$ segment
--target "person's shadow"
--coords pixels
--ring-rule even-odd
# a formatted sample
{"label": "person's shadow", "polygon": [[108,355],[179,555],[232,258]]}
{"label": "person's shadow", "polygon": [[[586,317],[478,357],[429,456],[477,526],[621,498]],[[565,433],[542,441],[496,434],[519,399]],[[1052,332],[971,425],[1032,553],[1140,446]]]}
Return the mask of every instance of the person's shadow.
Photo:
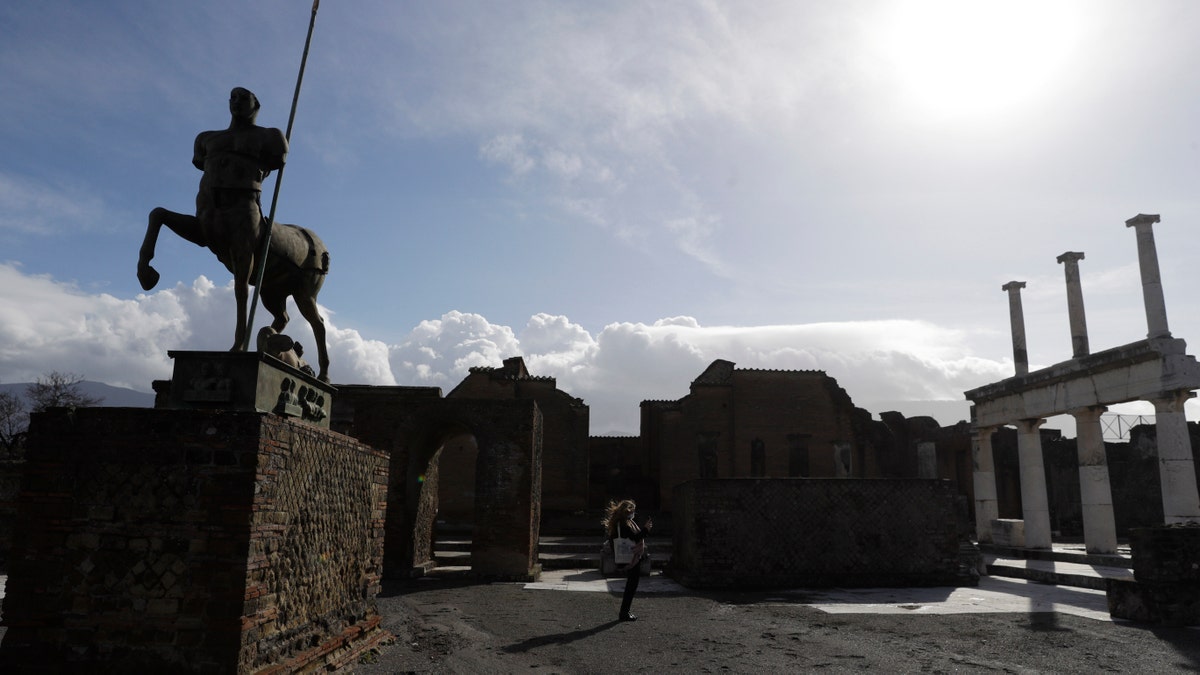
{"label": "person's shadow", "polygon": [[620,621],[614,620],[592,628],[535,637],[504,647],[503,651],[510,653],[526,652],[538,647],[554,644],[565,644],[591,636],[617,625]]}

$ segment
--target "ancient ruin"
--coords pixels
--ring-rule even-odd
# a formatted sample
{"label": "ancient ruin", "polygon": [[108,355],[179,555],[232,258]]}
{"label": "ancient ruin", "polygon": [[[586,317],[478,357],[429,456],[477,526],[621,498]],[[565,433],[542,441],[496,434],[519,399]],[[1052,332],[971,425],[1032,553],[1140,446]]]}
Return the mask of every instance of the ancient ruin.
{"label": "ancient ruin", "polygon": [[930,418],[906,419],[897,413],[883,413],[877,422],[869,411],[857,407],[833,377],[822,371],[739,369],[731,361],[717,359],[691,383],[689,395],[674,401],[643,401],[640,437],[592,437],[591,442],[592,507],[617,494],[630,494],[649,509],[672,512],[674,488],[692,479],[725,478],[949,478],[961,485],[969,484],[970,466],[963,437],[941,427]]}
{"label": "ancient ruin", "polygon": [[[1187,352],[1184,340],[1170,336],[1152,226],[1159,221],[1158,215],[1139,215],[1126,221],[1127,227],[1135,228],[1148,332],[1145,340],[1090,354],[1078,266],[1083,254],[1069,251],[1058,258],[1065,270],[1073,353],[1072,359],[1029,373],[1020,296],[1024,283],[1015,281],[1002,286],[1009,295],[1015,369],[1014,377],[965,392],[973,403],[974,483],[976,531],[979,542],[992,542],[1000,531],[1010,543],[1034,549],[1051,547],[1051,530],[1040,427],[1048,416],[1070,413],[1077,421],[1079,477],[1087,551],[1112,554],[1117,545],[1110,480],[1099,418],[1109,405],[1142,399],[1155,404],[1157,448],[1164,520],[1168,524],[1200,521],[1200,506],[1193,453],[1183,406],[1200,384],[1200,365]],[[1017,426],[1020,462],[1022,517],[1019,522],[1005,522],[998,518],[992,435],[1005,424]]]}
{"label": "ancient ruin", "polygon": [[466,435],[473,438],[479,453],[467,468],[475,475],[474,488],[471,566],[474,576],[490,579],[531,580],[539,575],[537,547],[541,519],[543,416],[534,400],[443,398],[438,388],[342,386],[334,407],[333,428],[390,454],[384,566],[384,576],[398,578],[421,575],[433,568],[432,535],[439,504],[441,454],[448,440]]}

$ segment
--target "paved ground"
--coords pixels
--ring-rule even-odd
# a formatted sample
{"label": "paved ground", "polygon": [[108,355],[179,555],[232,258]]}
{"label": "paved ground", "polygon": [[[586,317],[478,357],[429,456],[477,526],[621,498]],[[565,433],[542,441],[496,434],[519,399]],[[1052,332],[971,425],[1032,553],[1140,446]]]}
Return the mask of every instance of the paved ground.
{"label": "paved ground", "polygon": [[[806,606],[831,614],[904,614],[1023,613],[1058,612],[1100,621],[1110,621],[1105,592],[1089,589],[1053,586],[1016,579],[984,576],[977,587],[946,587],[890,589],[845,589],[778,591],[767,593],[764,602],[768,603]],[[560,571],[543,572],[541,581],[523,585],[526,590],[550,590],[620,594],[625,586],[622,579],[605,579],[596,571]],[[639,583],[639,595],[666,594],[687,594],[687,590],[668,577],[655,574]]]}
{"label": "paved ground", "polygon": [[1200,672],[1200,629],[1143,626],[1109,619],[1104,592],[986,576],[976,588],[798,590],[748,593],[698,593],[683,588],[659,574],[643,579],[634,607],[637,623],[615,622],[624,581],[603,579],[593,570],[546,571],[539,582],[478,584],[446,578],[428,578],[386,587],[380,601],[386,627],[397,639],[352,669],[357,673],[572,673],[639,672],[674,673],[841,672],[871,670],[892,673],[995,673]]}
{"label": "paved ground", "polygon": [[[1200,673],[1200,629],[1146,626],[1110,619],[1104,592],[987,576],[975,587],[908,589],[840,589],[707,593],[690,591],[658,573],[643,579],[633,608],[640,621],[625,624],[615,621],[624,580],[602,578],[595,570],[550,570],[536,583],[479,583],[437,576],[386,586],[379,600],[385,627],[396,638],[351,668],[354,673],[678,673],[830,672],[873,671],[892,673]],[[1028,566],[1099,577],[1127,575],[1129,570],[1029,561]],[[7,579],[0,575],[0,598]]]}

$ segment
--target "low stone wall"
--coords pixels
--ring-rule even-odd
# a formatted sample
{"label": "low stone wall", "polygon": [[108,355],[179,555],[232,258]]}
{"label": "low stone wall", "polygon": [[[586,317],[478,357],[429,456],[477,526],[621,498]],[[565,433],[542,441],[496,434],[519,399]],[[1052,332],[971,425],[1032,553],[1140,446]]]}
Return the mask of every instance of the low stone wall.
{"label": "low stone wall", "polygon": [[33,416],[14,548],[3,611],[7,632],[0,646],[0,672],[176,672],[209,673],[291,672],[302,668],[343,663],[382,638],[375,598],[379,589],[388,457],[340,434],[263,413],[97,408],[53,411]]}
{"label": "low stone wall", "polygon": [[974,584],[970,571],[960,566],[960,549],[953,483],[942,480],[896,479],[706,479],[687,482],[675,487],[674,550],[669,572],[683,585],[694,588],[892,587]]}
{"label": "low stone wall", "polygon": [[1149,623],[1178,626],[1200,626],[1200,524],[1134,528],[1129,534],[1135,580],[1108,580],[1107,595],[1110,613],[1114,617]]}

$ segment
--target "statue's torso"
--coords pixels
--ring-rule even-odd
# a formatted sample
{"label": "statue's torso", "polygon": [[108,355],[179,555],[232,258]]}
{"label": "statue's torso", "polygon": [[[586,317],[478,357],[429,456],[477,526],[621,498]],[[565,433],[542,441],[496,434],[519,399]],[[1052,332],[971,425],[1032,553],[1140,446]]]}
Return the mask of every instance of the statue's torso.
{"label": "statue's torso", "polygon": [[261,191],[262,182],[268,173],[283,166],[287,152],[287,143],[279,129],[256,127],[201,132],[196,139],[193,163],[204,172],[201,182],[201,189],[247,189]]}

